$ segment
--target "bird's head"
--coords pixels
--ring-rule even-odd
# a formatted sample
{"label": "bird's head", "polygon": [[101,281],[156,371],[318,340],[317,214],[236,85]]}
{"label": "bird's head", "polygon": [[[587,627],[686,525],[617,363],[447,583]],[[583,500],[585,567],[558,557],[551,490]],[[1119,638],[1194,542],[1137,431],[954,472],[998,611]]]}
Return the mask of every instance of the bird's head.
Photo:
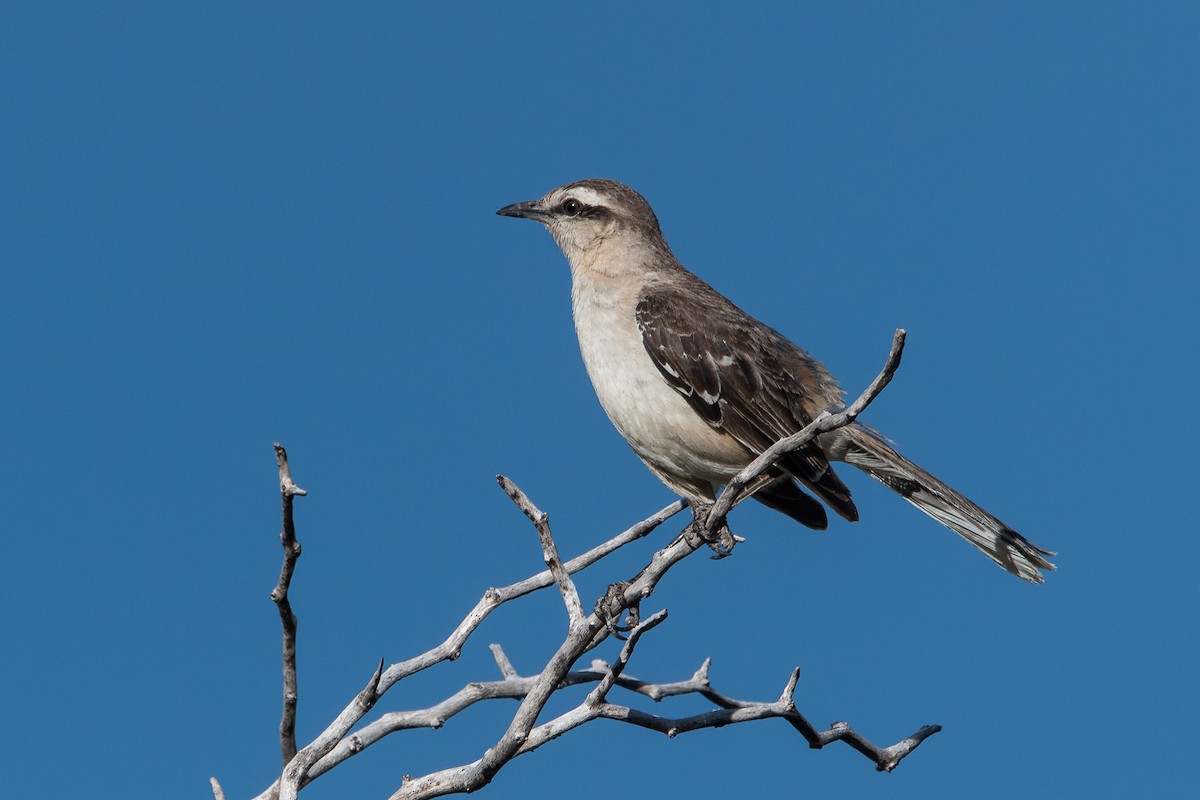
{"label": "bird's head", "polygon": [[663,241],[656,216],[650,206],[639,193],[619,182],[607,179],[586,179],[554,189],[538,200],[511,204],[497,211],[499,215],[533,219],[545,225],[571,263],[575,265],[592,253],[604,242],[619,238],[629,238],[631,244],[639,240],[655,244]]}

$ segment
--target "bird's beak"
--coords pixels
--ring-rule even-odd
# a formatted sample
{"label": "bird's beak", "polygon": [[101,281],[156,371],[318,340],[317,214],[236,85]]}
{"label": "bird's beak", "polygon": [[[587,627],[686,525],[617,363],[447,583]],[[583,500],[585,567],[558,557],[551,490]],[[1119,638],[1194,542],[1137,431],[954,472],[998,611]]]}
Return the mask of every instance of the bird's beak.
{"label": "bird's beak", "polygon": [[540,221],[546,220],[550,215],[541,208],[537,201],[529,201],[511,204],[500,209],[495,213],[502,216],[528,218]]}

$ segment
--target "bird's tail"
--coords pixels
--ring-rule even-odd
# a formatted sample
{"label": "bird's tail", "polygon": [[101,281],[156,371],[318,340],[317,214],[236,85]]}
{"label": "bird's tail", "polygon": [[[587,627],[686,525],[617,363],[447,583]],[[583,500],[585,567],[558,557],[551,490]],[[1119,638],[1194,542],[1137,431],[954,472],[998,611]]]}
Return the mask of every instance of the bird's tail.
{"label": "bird's tail", "polygon": [[1036,546],[979,506],[897,452],[879,434],[864,426],[852,425],[838,430],[832,455],[864,471],[902,496],[918,508],[961,536],[1010,573],[1030,582],[1040,583],[1044,580],[1040,570],[1054,570],[1055,566],[1045,558],[1056,554]]}

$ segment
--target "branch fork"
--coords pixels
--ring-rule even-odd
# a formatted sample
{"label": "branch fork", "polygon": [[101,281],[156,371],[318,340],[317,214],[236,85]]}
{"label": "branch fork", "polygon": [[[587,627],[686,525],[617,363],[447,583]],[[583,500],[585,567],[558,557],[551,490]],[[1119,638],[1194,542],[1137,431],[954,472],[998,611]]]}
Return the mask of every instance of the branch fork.
{"label": "branch fork", "polygon": [[[272,597],[279,607],[284,633],[284,713],[280,728],[284,768],[279,778],[255,800],[291,799],[308,783],[392,733],[416,727],[438,727],[474,703],[503,697],[521,702],[505,733],[476,761],[416,778],[405,774],[392,798],[428,798],[482,788],[511,760],[593,719],[606,718],[675,736],[689,731],[770,718],[785,718],[815,750],[841,740],[872,760],[879,771],[889,771],[940,727],[930,724],[890,747],[877,748],[843,721],[819,732],[796,709],[794,697],[801,672],[793,668],[778,699],[765,703],[734,699],[716,691],[711,684],[708,658],[687,680],[665,683],[645,682],[629,676],[626,671],[641,638],[668,618],[665,608],[641,620],[640,604],[674,565],[707,544],[722,558],[740,539],[727,531],[727,513],[764,485],[766,473],[782,455],[800,447],[822,433],[853,422],[890,381],[900,363],[905,331],[897,330],[884,369],[861,396],[841,413],[822,415],[798,433],[776,443],[734,478],[710,507],[695,510],[694,520],[632,579],[613,583],[591,613],[584,613],[572,575],[648,534],[687,505],[679,500],[586,553],[563,563],[553,537],[548,517],[507,477],[497,476],[498,483],[536,529],[546,570],[510,586],[489,589],[443,643],[412,659],[376,668],[367,684],[313,742],[298,750],[295,741],[295,620],[287,595],[300,547],[295,535],[291,501],[308,493],[294,483],[283,446],[276,444],[283,517],[284,564]],[[426,709],[387,712],[368,724],[358,726],[383,695],[402,679],[458,656],[470,634],[500,605],[553,584],[557,587],[568,615],[568,630],[558,649],[537,675],[521,676],[497,643],[490,646],[501,680],[469,683],[459,692]],[[716,705],[716,710],[679,718],[660,716],[609,701],[614,687],[640,694],[656,702],[684,694],[698,694]],[[550,697],[561,688],[594,682],[579,706],[539,725],[537,720]],[[611,635],[624,640],[617,658],[611,665],[596,659],[588,669],[571,671],[572,664]],[[211,780],[215,799],[224,800],[220,784]],[[630,611],[623,627],[615,622],[624,610]]]}

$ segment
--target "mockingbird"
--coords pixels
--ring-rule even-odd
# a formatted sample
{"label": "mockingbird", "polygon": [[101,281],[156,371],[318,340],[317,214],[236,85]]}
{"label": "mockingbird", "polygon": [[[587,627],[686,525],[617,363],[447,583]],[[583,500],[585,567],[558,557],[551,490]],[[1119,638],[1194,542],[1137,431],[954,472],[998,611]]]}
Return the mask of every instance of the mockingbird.
{"label": "mockingbird", "polygon": [[[505,206],[497,214],[534,219],[547,228],[571,264],[574,319],[584,363],[599,399],[610,420],[649,469],[670,488],[687,499],[698,515],[715,500],[715,487],[725,483],[774,442],[798,431],[820,414],[842,409],[845,395],[825,366],[773,329],[752,318],[678,262],[664,238],[653,210],[640,194],[615,180],[591,179],[556,188],[538,200]],[[970,542],[1006,570],[1030,582],[1043,582],[1042,570],[1054,570],[1045,551],[897,452],[875,430],[856,424],[833,431],[782,459],[754,498],[811,528],[824,529],[828,523],[825,509],[801,485],[848,521],[857,521],[858,514],[850,492],[828,462],[841,460],[864,471]]]}

